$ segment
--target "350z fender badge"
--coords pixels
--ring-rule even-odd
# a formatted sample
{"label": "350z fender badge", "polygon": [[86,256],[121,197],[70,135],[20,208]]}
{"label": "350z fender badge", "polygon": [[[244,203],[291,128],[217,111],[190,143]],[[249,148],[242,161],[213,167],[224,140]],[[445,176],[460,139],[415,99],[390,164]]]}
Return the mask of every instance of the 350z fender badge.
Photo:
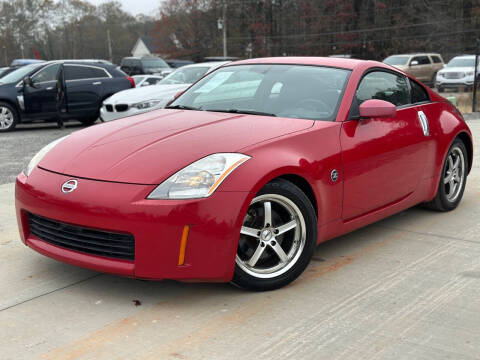
{"label": "350z fender badge", "polygon": [[334,183],[335,182],[338,180],[338,175],[339,177],[338,171],[335,169],[331,171],[331,179]]}

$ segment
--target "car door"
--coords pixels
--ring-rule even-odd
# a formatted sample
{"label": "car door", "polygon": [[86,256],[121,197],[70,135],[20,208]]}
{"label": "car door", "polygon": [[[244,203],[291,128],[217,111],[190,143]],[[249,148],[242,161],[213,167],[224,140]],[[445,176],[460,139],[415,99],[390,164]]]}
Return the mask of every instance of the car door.
{"label": "car door", "polygon": [[39,119],[45,119],[55,117],[57,112],[56,89],[56,85],[57,75],[60,68],[60,64],[56,63],[44,67],[31,76],[32,85],[23,84],[23,99],[25,108],[25,112],[28,118]]}
{"label": "car door", "polygon": [[[353,102],[349,120],[343,123],[340,138],[342,149],[344,165],[344,196],[343,219],[348,220],[364,215],[390,204],[398,202],[412,194],[419,184],[426,159],[425,148],[425,136],[418,120],[418,108],[411,104],[409,87],[406,77],[397,73],[384,70],[375,70],[367,73],[360,82]],[[370,118],[362,119],[358,118],[359,104],[369,99],[378,99],[388,101],[397,106],[397,112],[395,118]]]}
{"label": "car door", "polygon": [[66,88],[66,94],[68,113],[70,117],[86,117],[95,115],[98,111],[100,107],[103,93],[103,84],[110,76],[106,70],[102,68],[89,65],[71,64],[64,64],[64,73]]}

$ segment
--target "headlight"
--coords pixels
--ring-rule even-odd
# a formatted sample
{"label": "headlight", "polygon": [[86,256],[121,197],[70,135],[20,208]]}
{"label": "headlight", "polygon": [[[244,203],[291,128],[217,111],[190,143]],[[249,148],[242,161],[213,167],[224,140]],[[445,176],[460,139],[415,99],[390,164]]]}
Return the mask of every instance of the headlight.
{"label": "headlight", "polygon": [[439,72],[438,74],[437,72],[437,77],[443,77],[444,75],[444,74]]}
{"label": "headlight", "polygon": [[133,107],[140,110],[150,108],[156,106],[161,103],[161,100],[150,100],[146,101],[134,104],[131,106]]}
{"label": "headlight", "polygon": [[467,73],[466,71],[466,76],[468,76],[469,77],[474,75],[474,71],[468,71]]}
{"label": "headlight", "polygon": [[248,160],[250,156],[238,153],[219,153],[210,155],[191,164],[178,172],[166,180],[151,192],[147,199],[185,199],[204,198],[210,196],[230,173],[243,163]]}
{"label": "headlight", "polygon": [[50,143],[44,147],[33,157],[24,171],[24,173],[27,177],[30,176],[30,175],[33,170],[39,163],[48,152],[52,149],[59,143],[65,139],[68,135],[54,141]]}

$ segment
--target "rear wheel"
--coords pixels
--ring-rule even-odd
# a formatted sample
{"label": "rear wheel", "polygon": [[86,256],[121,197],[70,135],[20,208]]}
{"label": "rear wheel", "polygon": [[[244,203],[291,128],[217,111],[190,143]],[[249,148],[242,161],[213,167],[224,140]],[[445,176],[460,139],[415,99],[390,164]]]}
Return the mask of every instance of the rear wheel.
{"label": "rear wheel", "polygon": [[0,132],[5,132],[13,130],[18,122],[18,114],[15,108],[9,104],[4,102],[0,102]]}
{"label": "rear wheel", "polygon": [[93,116],[80,119],[79,120],[83,125],[88,126],[89,126],[95,123],[99,117],[99,114],[97,114]]}
{"label": "rear wheel", "polygon": [[435,198],[430,202],[426,203],[425,206],[431,209],[439,211],[449,211],[455,209],[462,199],[465,188],[468,169],[468,155],[464,144],[461,140],[456,139],[451,146],[447,155],[442,171],[440,181]]}
{"label": "rear wheel", "polygon": [[277,179],[265,186],[252,201],[246,214],[240,235],[236,258],[235,272],[232,282],[239,287],[259,291],[272,290],[284,286],[297,278],[304,270],[308,264],[315,249],[317,237],[317,221],[315,212],[311,203],[304,193],[295,185],[283,179]]}

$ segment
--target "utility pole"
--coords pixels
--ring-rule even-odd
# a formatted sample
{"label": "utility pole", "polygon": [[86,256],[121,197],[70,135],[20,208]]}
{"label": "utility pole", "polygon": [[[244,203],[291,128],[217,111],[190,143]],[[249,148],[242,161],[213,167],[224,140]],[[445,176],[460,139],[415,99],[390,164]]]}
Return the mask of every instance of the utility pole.
{"label": "utility pole", "polygon": [[8,62],[8,58],[7,49],[6,45],[3,46],[5,58],[5,66],[9,66]]}
{"label": "utility pole", "polygon": [[109,57],[109,61],[113,63],[112,49],[111,42],[110,29],[107,29],[107,37],[108,45]]}
{"label": "utility pole", "polygon": [[473,91],[472,112],[476,111],[477,94],[478,82],[479,78],[478,71],[479,62],[480,50],[480,39],[477,39],[476,49],[475,56],[474,80],[473,89]]}
{"label": "utility pole", "polygon": [[223,5],[222,16],[222,20],[223,40],[223,56],[226,57],[227,57],[227,11],[227,0],[224,0]]}

